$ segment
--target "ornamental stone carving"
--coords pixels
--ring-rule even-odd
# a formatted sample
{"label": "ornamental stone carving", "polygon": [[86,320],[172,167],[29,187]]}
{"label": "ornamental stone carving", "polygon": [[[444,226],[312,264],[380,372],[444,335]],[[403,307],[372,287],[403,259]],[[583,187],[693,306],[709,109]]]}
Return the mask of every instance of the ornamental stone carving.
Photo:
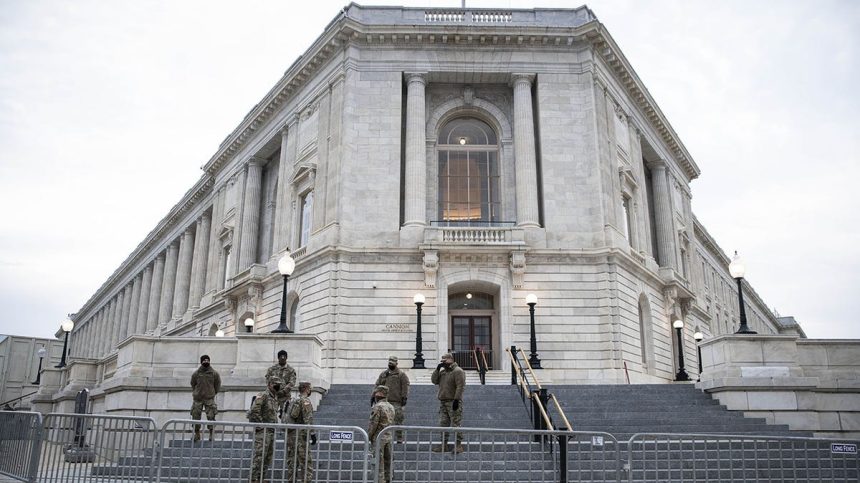
{"label": "ornamental stone carving", "polygon": [[424,250],[423,266],[425,274],[425,286],[429,288],[434,288],[436,285],[436,281],[439,259],[437,250]]}

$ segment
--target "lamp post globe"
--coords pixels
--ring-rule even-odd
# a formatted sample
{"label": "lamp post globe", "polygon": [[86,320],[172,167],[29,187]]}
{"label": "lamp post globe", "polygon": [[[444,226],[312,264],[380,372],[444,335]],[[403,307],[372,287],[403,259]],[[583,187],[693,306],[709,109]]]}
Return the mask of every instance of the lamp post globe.
{"label": "lamp post globe", "polygon": [[62,368],[66,366],[66,362],[68,343],[69,334],[73,329],[75,324],[70,318],[66,318],[61,324],[61,330],[65,333],[63,350],[60,363],[54,367],[58,368]]}
{"label": "lamp post globe", "polygon": [[246,332],[251,333],[255,323],[254,319],[250,317],[249,317],[244,320],[244,325],[246,329]]}
{"label": "lamp post globe", "polygon": [[673,320],[673,327],[676,331],[677,339],[678,363],[679,368],[674,381],[689,381],[690,379],[688,374],[686,373],[684,365],[683,348],[683,343],[682,330],[684,326],[684,322],[680,319]]}
{"label": "lamp post globe", "polygon": [[422,336],[421,319],[422,307],[426,300],[424,295],[420,293],[416,293],[413,297],[413,302],[416,307],[416,315],[417,319],[416,330],[416,349],[415,356],[413,359],[413,369],[425,369],[425,360],[423,357]]}
{"label": "lamp post globe", "polygon": [[215,337],[221,338],[224,337],[225,334],[223,330],[219,328],[215,333]]}
{"label": "lamp post globe", "polygon": [[700,331],[696,331],[693,336],[693,337],[696,342],[697,347],[698,365],[699,375],[697,380],[701,382],[701,374],[703,370],[702,361],[701,345],[700,344],[704,338],[704,334]]}
{"label": "lamp post globe", "polygon": [[47,353],[45,346],[41,346],[37,353],[39,359],[39,363],[37,371],[37,376],[35,380],[31,383],[35,385],[40,385],[41,372],[42,368],[43,360]]}
{"label": "lamp post globe", "polygon": [[743,298],[743,294],[742,281],[745,274],[745,265],[744,263],[736,251],[729,266],[730,275],[737,281],[737,286],[739,305],[739,318],[740,322],[738,330],[734,333],[739,334],[757,334],[757,332],[750,329],[747,323]]}
{"label": "lamp post globe", "polygon": [[292,330],[286,325],[287,295],[287,289],[289,276],[292,274],[295,268],[295,260],[291,257],[288,251],[278,262],[278,268],[279,272],[283,277],[283,281],[282,302],[278,327],[271,333],[292,333]]}
{"label": "lamp post globe", "polygon": [[531,293],[526,296],[526,303],[529,307],[530,321],[530,353],[528,361],[532,369],[541,369],[541,362],[538,356],[537,349],[535,321],[535,307],[538,301],[538,297],[535,294]]}

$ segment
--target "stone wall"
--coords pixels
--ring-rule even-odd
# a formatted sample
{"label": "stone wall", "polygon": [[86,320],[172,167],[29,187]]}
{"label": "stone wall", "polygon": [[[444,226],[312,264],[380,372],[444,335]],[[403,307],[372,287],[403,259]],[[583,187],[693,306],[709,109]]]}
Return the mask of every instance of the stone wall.
{"label": "stone wall", "polygon": [[731,410],[740,410],[750,417],[763,417],[772,423],[789,425],[791,429],[813,431],[818,437],[841,437],[860,438],[860,340],[811,340],[790,336],[758,335],[728,335],[702,342],[703,373],[699,387],[712,394]]}

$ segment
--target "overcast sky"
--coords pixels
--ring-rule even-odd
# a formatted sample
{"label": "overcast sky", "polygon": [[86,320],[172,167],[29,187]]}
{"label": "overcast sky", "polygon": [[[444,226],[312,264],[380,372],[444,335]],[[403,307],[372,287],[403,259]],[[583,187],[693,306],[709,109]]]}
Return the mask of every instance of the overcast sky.
{"label": "overcast sky", "polygon": [[[77,311],[202,174],[200,169],[225,138],[346,3],[340,1],[289,2],[285,1],[0,1],[0,202],[4,221],[0,227],[0,333],[51,337],[66,314]],[[795,315],[812,338],[860,338],[860,206],[857,185],[860,180],[860,107],[856,84],[860,78],[860,2],[852,1],[593,1],[588,4],[610,31],[703,172],[692,184],[694,212],[727,253],[738,249],[747,262],[747,278],[764,300],[782,315]],[[517,7],[576,7],[578,2],[500,2],[467,1],[468,6]],[[420,6],[459,6],[460,1],[374,1],[366,3]]]}

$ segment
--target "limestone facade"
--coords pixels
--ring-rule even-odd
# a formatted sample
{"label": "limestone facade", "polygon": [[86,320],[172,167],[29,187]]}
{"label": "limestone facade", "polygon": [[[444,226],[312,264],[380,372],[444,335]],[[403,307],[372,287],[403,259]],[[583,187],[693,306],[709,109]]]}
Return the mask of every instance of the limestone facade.
{"label": "limestone facade", "polygon": [[43,346],[47,352],[41,362],[41,370],[52,368],[60,362],[62,354],[62,340],[6,335],[0,335],[0,410],[7,405],[15,409],[28,408],[30,404],[30,397],[39,390],[39,385],[33,383],[41,380],[39,375],[40,363],[38,352]]}
{"label": "limestone facade", "polygon": [[[589,9],[492,10],[367,7],[350,4],[230,134],[203,168],[202,177],[78,311],[70,342],[72,360],[93,366],[94,397],[116,389],[125,349],[198,341],[201,349],[182,350],[188,361],[169,360],[191,370],[200,351],[227,343],[211,337],[219,330],[241,346],[246,317],[256,320],[251,337],[272,331],[278,324],[283,286],[276,261],[289,251],[297,263],[286,290],[290,335],[281,336],[286,343],[308,336],[319,342],[317,385],[372,380],[392,353],[407,365],[415,350],[415,293],[423,293],[423,353],[431,362],[450,349],[462,351],[481,344],[496,369],[505,370],[503,348],[529,345],[528,293],[539,296],[536,313],[538,350],[547,379],[560,383],[669,382],[677,371],[677,343],[670,323],[678,317],[686,323],[683,346],[688,372],[696,374],[695,329],[708,339],[735,331],[738,323],[736,286],[728,271],[728,258],[690,210],[691,184],[700,170],[608,32]],[[761,334],[777,334],[782,326],[748,284],[744,288],[750,326]],[[440,134],[460,120],[487,127],[493,142],[477,145],[440,142]],[[491,166],[475,174],[451,171],[447,156],[476,157],[475,166]],[[465,177],[478,183],[459,191],[480,200],[463,204],[446,191]],[[163,377],[145,373],[147,357],[132,351],[137,377]],[[486,302],[481,308],[456,306],[466,292]],[[153,369],[168,361],[153,359]]]}

